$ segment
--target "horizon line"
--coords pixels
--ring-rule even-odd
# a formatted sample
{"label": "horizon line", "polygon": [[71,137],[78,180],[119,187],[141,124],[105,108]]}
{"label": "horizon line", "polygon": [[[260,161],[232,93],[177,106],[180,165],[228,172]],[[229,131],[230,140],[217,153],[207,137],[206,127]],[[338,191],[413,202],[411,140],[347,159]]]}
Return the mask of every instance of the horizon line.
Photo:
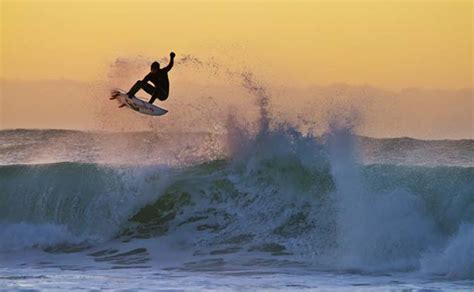
{"label": "horizon line", "polygon": [[[0,132],[9,131],[58,131],[71,132],[94,133],[104,133],[108,134],[125,133],[145,133],[154,132],[156,131],[149,130],[127,131],[111,130],[89,129],[60,128],[0,128]],[[454,139],[446,138],[438,138],[424,139],[415,137],[405,136],[384,137],[380,137],[357,134],[353,135],[359,138],[380,139],[378,140],[387,139],[410,139],[414,140],[431,142],[434,141],[470,141],[474,140],[474,137],[468,138],[458,138]],[[204,133],[216,135],[225,135],[225,133],[214,133],[206,131],[177,131],[173,132],[169,131],[156,132],[157,133],[190,133],[188,134]],[[325,135],[316,136],[316,137],[321,137]]]}

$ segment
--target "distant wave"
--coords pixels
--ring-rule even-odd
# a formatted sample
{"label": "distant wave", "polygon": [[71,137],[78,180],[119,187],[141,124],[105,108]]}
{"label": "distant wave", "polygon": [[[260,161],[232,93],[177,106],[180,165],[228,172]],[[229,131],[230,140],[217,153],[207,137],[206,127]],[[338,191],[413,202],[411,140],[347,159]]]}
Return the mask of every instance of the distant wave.
{"label": "distant wave", "polygon": [[[215,134],[208,132],[174,132],[170,133],[144,132],[87,132],[71,130],[49,129],[50,130],[16,129],[14,130],[0,130],[0,164],[39,164],[59,162],[106,163],[125,163],[132,164],[147,161],[155,164],[163,162],[158,158],[165,156],[170,160],[178,157],[185,158],[194,163],[229,155],[226,151],[229,136],[222,134]],[[433,166],[459,166],[470,167],[474,166],[474,140],[419,140],[405,137],[401,138],[373,138],[358,136],[355,141],[360,161],[366,164],[387,164]]]}

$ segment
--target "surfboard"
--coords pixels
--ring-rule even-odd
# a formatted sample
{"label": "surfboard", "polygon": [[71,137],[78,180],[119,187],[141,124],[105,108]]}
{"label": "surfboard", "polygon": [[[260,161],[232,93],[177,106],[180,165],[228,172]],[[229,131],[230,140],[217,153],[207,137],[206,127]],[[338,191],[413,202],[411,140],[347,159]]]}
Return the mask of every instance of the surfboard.
{"label": "surfboard", "polygon": [[147,102],[136,97],[129,98],[125,91],[119,89],[115,89],[111,91],[111,96],[110,100],[117,100],[120,104],[120,108],[126,106],[131,109],[141,113],[149,115],[160,116],[166,114],[168,110],[151,104]]}

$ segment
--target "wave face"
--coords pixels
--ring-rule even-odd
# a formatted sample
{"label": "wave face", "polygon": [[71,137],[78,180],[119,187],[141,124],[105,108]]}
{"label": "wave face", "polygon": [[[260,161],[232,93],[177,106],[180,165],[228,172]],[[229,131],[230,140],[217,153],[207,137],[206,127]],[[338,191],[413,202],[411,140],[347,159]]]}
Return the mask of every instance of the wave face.
{"label": "wave face", "polygon": [[[113,167],[95,164],[75,163],[56,163],[37,165],[14,165],[0,166],[0,201],[0,222],[3,226],[3,235],[8,234],[13,230],[12,224],[19,224],[19,230],[25,230],[26,236],[17,231],[14,237],[1,236],[0,247],[27,247],[52,243],[73,242],[77,243],[84,240],[99,241],[111,238],[117,232],[120,225],[126,219],[128,215],[146,202],[147,196],[160,188],[162,170],[156,167],[139,168],[127,167]],[[46,234],[53,234],[51,240],[41,240]]]}
{"label": "wave face", "polygon": [[[322,269],[369,271],[419,271],[461,279],[473,278],[474,257],[469,257],[473,250],[474,214],[474,167],[447,165],[428,166],[384,163],[363,164],[356,158],[360,139],[343,130],[335,130],[323,138],[304,135],[289,126],[276,129],[267,129],[255,137],[235,140],[227,156],[220,158],[211,158],[177,166],[154,164],[109,164],[93,162],[61,162],[42,164],[7,164],[0,167],[0,250],[82,244],[98,244],[111,240],[131,241],[165,236],[183,238],[196,255],[224,255],[247,252],[261,252],[273,257],[288,257],[296,261],[308,262]],[[472,143],[464,141],[461,152],[465,153]]]}

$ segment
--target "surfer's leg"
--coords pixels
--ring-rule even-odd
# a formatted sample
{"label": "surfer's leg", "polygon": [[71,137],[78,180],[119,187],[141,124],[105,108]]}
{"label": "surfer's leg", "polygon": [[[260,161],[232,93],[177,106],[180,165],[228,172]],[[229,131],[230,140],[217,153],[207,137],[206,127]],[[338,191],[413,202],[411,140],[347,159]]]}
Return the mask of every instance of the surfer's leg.
{"label": "surfer's leg", "polygon": [[156,90],[156,88],[150,84],[146,82],[143,82],[143,84],[141,86],[142,89],[149,94],[153,96]]}
{"label": "surfer's leg", "polygon": [[168,98],[168,94],[167,94],[163,92],[160,94],[158,94],[158,98],[160,101],[164,101]]}
{"label": "surfer's leg", "polygon": [[167,99],[168,95],[158,88],[157,88],[152,96],[152,97],[149,102],[150,104],[154,104],[153,103],[157,98],[161,101],[163,101]]}
{"label": "surfer's leg", "polygon": [[157,97],[156,95],[153,95],[149,101],[150,104],[153,104]]}
{"label": "surfer's leg", "polygon": [[144,82],[140,80],[138,81],[134,84],[134,85],[129,91],[127,94],[129,98],[130,98],[134,97],[137,92],[142,88],[142,83]]}

